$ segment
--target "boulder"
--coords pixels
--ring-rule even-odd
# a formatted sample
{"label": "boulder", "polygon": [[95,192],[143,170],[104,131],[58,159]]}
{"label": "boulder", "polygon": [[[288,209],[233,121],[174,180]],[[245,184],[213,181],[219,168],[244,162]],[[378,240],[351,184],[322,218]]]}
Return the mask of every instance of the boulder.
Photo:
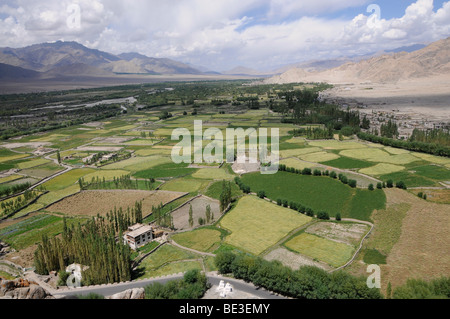
{"label": "boulder", "polygon": [[108,299],[121,299],[125,300],[134,299],[144,299],[145,295],[145,291],[144,288],[133,288],[135,289],[130,289],[113,295],[105,298]]}
{"label": "boulder", "polygon": [[34,282],[20,278],[15,280],[0,280],[0,298],[3,297],[14,299],[53,299],[54,297],[48,292],[40,286]]}

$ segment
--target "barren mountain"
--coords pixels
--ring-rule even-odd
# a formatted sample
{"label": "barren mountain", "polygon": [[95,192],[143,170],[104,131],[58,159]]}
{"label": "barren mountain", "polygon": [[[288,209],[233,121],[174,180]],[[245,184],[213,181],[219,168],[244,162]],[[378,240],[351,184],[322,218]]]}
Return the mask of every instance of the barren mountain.
{"label": "barren mountain", "polygon": [[369,59],[354,63],[347,63],[331,70],[309,72],[303,69],[297,68],[292,69],[280,75],[267,80],[267,83],[311,82],[349,83],[358,82],[393,83],[406,80],[426,78],[450,74],[450,37],[433,43],[422,49],[410,53],[402,52],[374,57]]}
{"label": "barren mountain", "polygon": [[75,75],[98,76],[110,76],[114,73],[118,73],[135,74],[139,73],[148,74],[201,74],[201,72],[185,64],[168,59],[162,59],[152,58],[135,53],[128,53],[117,56],[106,52],[88,48],[76,42],[65,42],[60,41],[53,43],[38,44],[22,48],[0,48],[0,62],[9,65],[39,72],[45,72],[45,76],[58,75],[68,76]]}

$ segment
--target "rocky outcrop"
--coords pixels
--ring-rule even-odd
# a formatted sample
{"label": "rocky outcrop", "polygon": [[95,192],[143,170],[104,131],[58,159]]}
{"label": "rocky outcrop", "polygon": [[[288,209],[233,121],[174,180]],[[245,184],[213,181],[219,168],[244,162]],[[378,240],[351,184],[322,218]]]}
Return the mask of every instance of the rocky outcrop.
{"label": "rocky outcrop", "polygon": [[145,292],[144,288],[133,288],[135,289],[130,289],[113,295],[105,298],[108,299],[122,299],[126,300],[131,299],[144,299],[145,297]]}
{"label": "rocky outcrop", "polygon": [[14,280],[4,280],[0,277],[0,298],[21,299],[55,299],[52,295],[36,283],[35,282],[26,280],[21,278]]}

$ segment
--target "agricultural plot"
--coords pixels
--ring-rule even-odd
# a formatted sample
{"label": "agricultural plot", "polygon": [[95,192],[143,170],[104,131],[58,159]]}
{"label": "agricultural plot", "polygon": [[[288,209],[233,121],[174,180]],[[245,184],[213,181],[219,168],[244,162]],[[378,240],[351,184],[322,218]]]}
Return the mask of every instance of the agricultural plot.
{"label": "agricultural plot", "polygon": [[360,173],[368,175],[377,176],[393,173],[402,171],[406,168],[403,166],[395,165],[391,164],[381,163],[374,166],[366,168],[359,170]]}
{"label": "agricultural plot", "polygon": [[302,170],[305,168],[312,168],[316,165],[315,164],[309,163],[301,160],[297,158],[288,158],[281,160],[279,163],[287,166],[288,167]]}
{"label": "agricultural plot", "polygon": [[381,149],[377,148],[361,148],[357,149],[344,150],[339,153],[340,155],[352,158],[365,160],[380,163],[385,163],[401,165],[409,164],[420,159],[410,154],[392,155],[385,151]]}
{"label": "agricultural plot", "polygon": [[20,173],[29,176],[39,179],[43,179],[47,177],[55,174],[59,172],[64,170],[64,168],[55,164],[46,164],[40,166],[22,170],[21,171]]}
{"label": "agricultural plot", "polygon": [[311,218],[289,209],[280,207],[261,199],[251,196],[245,196],[240,199],[235,208],[228,212],[220,222],[220,226],[232,232],[226,237],[225,242],[231,245],[249,252],[255,255],[258,255],[278,242],[292,231],[310,222]]}
{"label": "agricultural plot", "polygon": [[296,270],[300,267],[305,266],[312,266],[320,268],[328,271],[334,269],[325,263],[289,250],[284,247],[280,247],[271,251],[266,255],[264,257],[265,260],[272,261],[276,260],[280,262],[284,265],[291,268],[291,269]]}
{"label": "agricultural plot", "polygon": [[117,169],[122,169],[133,172],[132,173],[144,170],[163,164],[170,163],[171,161],[170,157],[155,155],[156,156],[142,157],[133,157],[122,161],[107,165],[103,166],[102,169],[112,170]]}
{"label": "agricultural plot", "polygon": [[61,190],[67,187],[72,186],[78,182],[78,179],[84,176],[96,171],[92,169],[82,168],[84,169],[74,169],[61,175],[60,175],[45,183],[43,185],[46,189],[50,191],[54,191]]}
{"label": "agricultural plot", "polygon": [[17,180],[23,178],[23,176],[21,175],[17,175],[13,174],[15,175],[11,175],[3,177],[0,178],[0,184],[1,184]]}
{"label": "agricultural plot", "polygon": [[188,175],[196,172],[196,168],[189,168],[187,164],[181,163],[183,164],[166,163],[168,164],[163,164],[146,170],[142,170],[137,172],[133,174],[134,177],[139,178],[149,178],[151,177],[156,178],[179,177]]}
{"label": "agricultural plot", "polygon": [[306,148],[299,148],[284,150],[280,151],[280,157],[283,158],[297,157],[298,156],[307,154],[311,153],[320,152],[322,149],[315,147],[308,147]]}
{"label": "agricultural plot", "polygon": [[221,168],[204,168],[200,169],[192,175],[192,177],[200,179],[219,180],[229,180],[234,178],[234,176],[227,172],[225,169]]}
{"label": "agricultural plot", "polygon": [[52,161],[45,159],[40,158],[38,159],[34,159],[17,164],[17,167],[20,169],[25,169],[34,167],[38,166],[52,162]]}
{"label": "agricultural plot", "polygon": [[[34,216],[13,224],[0,230],[0,239],[8,243],[13,247],[20,250],[37,243],[41,241],[42,235],[46,235],[50,237],[54,236],[62,232],[63,228],[63,218],[46,214],[40,214],[35,216]],[[67,222],[69,226],[77,222],[83,222],[83,220],[69,219]]]}
{"label": "agricultural plot", "polygon": [[355,250],[353,246],[320,237],[319,236],[306,233],[303,233],[286,242],[284,245],[289,249],[311,258],[325,262],[331,266],[336,268],[341,266],[351,259]]}
{"label": "agricultural plot", "polygon": [[319,222],[308,227],[305,231],[306,233],[319,236],[323,238],[350,245],[354,246],[358,245],[363,237],[369,230],[369,226],[365,224],[353,223],[345,223],[323,222]]}
{"label": "agricultural plot", "polygon": [[339,158],[334,160],[322,162],[323,165],[325,165],[336,168],[343,169],[355,169],[366,168],[374,165],[371,163],[366,161],[345,157],[341,157]]}
{"label": "agricultural plot", "polygon": [[307,143],[311,146],[317,147],[328,150],[343,150],[356,149],[360,149],[366,147],[365,145],[357,142],[338,141],[334,140],[326,140],[322,141],[310,141]]}
{"label": "agricultural plot", "polygon": [[176,234],[171,237],[175,242],[182,246],[199,251],[206,252],[212,252],[220,245],[221,239],[221,234],[219,230],[205,228],[201,228],[193,231]]}
{"label": "agricultural plot", "polygon": [[[221,216],[219,201],[204,196],[200,196],[185,204],[172,212],[173,222],[174,226],[177,230],[181,230],[190,229],[199,226],[199,218],[206,219],[206,209],[207,205],[210,205],[212,216],[211,222],[214,220],[218,220]],[[192,211],[193,224],[192,227],[189,223],[189,212],[191,206],[192,207]]]}
{"label": "agricultural plot", "polygon": [[311,208],[317,213],[319,211],[327,211],[331,217],[339,212],[344,217],[359,218],[363,220],[368,220],[373,210],[384,206],[385,202],[385,198],[382,191],[377,190],[372,192],[367,190],[353,189],[336,180],[326,177],[307,176],[294,174],[285,172],[279,172],[274,175],[262,175],[258,173],[253,173],[242,175],[242,182],[246,185],[250,186],[252,192],[265,191],[267,197],[275,201],[279,199],[291,201],[298,203]]}
{"label": "agricultural plot", "polygon": [[62,200],[48,207],[46,211],[68,215],[85,216],[96,216],[97,214],[104,215],[115,208],[118,209],[121,207],[125,210],[129,207],[134,207],[136,202],[142,201],[143,216],[147,215],[152,212],[152,207],[161,204],[165,204],[184,195],[185,193],[176,192],[158,191],[123,190],[94,190],[92,191],[83,191]]}
{"label": "agricultural plot", "polygon": [[310,162],[317,163],[329,161],[334,160],[339,158],[339,155],[331,153],[325,152],[315,152],[317,153],[312,153],[304,155],[300,155],[299,158],[305,161]]}
{"label": "agricultural plot", "polygon": [[162,246],[155,252],[143,260],[139,265],[138,270],[143,274],[139,276],[139,279],[152,278],[185,271],[192,269],[202,269],[201,263],[197,260],[201,258],[201,256],[167,244]]}
{"label": "agricultural plot", "polygon": [[[219,200],[223,189],[222,185],[223,183],[222,181],[219,181],[212,183],[208,188],[205,194],[206,196]],[[235,198],[239,196],[243,194],[237,185],[237,184],[231,182],[230,184],[231,188],[231,198]]]}
{"label": "agricultural plot", "polygon": [[165,183],[161,188],[162,190],[173,191],[183,191],[191,193],[194,193],[205,187],[206,187],[209,182],[196,179],[188,178],[178,178],[180,179],[175,179]]}

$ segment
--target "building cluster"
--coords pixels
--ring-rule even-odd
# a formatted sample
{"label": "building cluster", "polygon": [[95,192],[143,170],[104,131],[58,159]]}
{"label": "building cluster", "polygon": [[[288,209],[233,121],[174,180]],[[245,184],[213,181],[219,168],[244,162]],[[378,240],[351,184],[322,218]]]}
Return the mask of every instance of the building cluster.
{"label": "building cluster", "polygon": [[95,154],[90,154],[90,155],[82,159],[83,163],[88,165],[97,162],[106,162],[114,159],[118,157],[118,154],[116,153],[111,153],[103,155],[100,158],[97,153],[93,153]]}
{"label": "building cluster", "polygon": [[435,120],[424,118],[421,114],[401,113],[397,110],[389,111],[368,110],[366,111],[361,111],[361,116],[366,116],[370,123],[370,132],[379,131],[380,133],[381,125],[386,124],[389,120],[393,121],[398,125],[399,139],[408,139],[412,134],[415,129],[423,130],[440,129],[450,129],[450,122],[442,122],[442,120]]}

